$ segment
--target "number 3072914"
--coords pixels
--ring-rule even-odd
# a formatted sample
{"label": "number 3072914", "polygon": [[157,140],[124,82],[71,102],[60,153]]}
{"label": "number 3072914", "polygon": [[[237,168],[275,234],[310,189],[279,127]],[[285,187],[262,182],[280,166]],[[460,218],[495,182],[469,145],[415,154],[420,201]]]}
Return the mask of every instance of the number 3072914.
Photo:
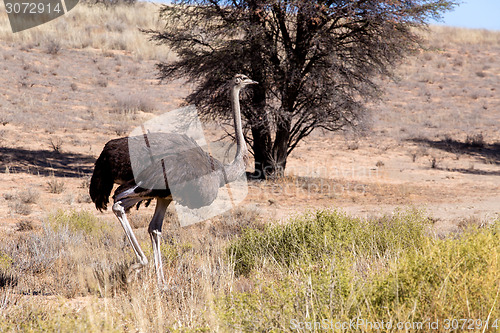
{"label": "number 3072914", "polygon": [[60,3],[50,4],[52,3],[40,3],[24,2],[22,3],[5,3],[6,11],[9,14],[13,13],[16,14],[40,14],[47,13],[45,14],[54,13],[59,13],[64,10],[60,7]]}

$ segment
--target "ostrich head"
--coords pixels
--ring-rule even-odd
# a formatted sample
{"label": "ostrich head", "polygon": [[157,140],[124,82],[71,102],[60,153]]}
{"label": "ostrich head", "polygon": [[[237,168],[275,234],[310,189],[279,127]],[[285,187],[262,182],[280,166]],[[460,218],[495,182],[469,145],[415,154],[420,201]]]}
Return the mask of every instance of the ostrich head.
{"label": "ostrich head", "polygon": [[245,75],[241,74],[236,74],[232,80],[232,84],[236,87],[240,89],[250,84],[258,84],[258,82],[252,80]]}

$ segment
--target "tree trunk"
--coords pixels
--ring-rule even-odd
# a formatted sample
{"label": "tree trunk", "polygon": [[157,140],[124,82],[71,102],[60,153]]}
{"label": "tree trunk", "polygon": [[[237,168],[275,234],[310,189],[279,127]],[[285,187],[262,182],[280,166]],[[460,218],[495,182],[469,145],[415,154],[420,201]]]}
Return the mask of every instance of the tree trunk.
{"label": "tree trunk", "polygon": [[254,153],[255,167],[254,173],[252,174],[251,178],[256,179],[266,179],[266,171],[271,164],[270,163],[269,153],[271,148],[271,138],[268,129],[263,129],[262,126],[252,126],[252,130],[253,144],[252,149]]}
{"label": "tree trunk", "polygon": [[265,132],[261,130],[252,128],[252,133],[254,141],[253,143],[253,147],[255,163],[255,170],[251,177],[254,179],[264,179],[282,177],[283,178],[287,160],[287,152],[289,132],[286,131],[282,132],[278,130],[274,143],[271,147],[271,142],[269,132]]}

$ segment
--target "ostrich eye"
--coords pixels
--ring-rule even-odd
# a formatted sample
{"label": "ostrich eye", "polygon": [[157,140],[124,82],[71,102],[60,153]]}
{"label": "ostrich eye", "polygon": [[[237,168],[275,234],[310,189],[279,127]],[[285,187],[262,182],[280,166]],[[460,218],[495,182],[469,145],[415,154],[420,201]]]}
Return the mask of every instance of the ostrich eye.
{"label": "ostrich eye", "polygon": [[236,78],[235,82],[236,84],[240,84],[241,83],[241,79],[240,78]]}

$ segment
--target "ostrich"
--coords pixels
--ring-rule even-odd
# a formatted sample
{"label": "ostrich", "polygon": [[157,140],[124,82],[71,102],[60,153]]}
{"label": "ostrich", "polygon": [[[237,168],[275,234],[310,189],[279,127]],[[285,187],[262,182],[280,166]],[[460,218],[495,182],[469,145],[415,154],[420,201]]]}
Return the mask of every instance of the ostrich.
{"label": "ostrich", "polygon": [[[165,282],[163,273],[160,246],[161,231],[166,209],[173,200],[171,188],[175,185],[189,187],[176,192],[175,201],[192,209],[210,205],[216,198],[220,187],[235,180],[245,172],[245,159],[247,150],[242,131],[239,97],[240,90],[250,84],[258,83],[241,74],[237,74],[231,81],[231,98],[236,140],[236,154],[233,162],[228,165],[223,164],[204,151],[194,140],[183,134],[165,133],[147,134],[147,146],[161,147],[163,159],[151,159],[142,172],[134,177],[131,160],[137,160],[136,152],[129,150],[129,140],[145,140],[146,136],[126,137],[112,140],[107,143],[96,162],[90,185],[90,197],[99,211],[106,210],[114,183],[119,185],[113,196],[114,203],[112,209],[121,224],[139,262],[131,265],[130,270],[138,270],[149,263],[133,232],[126,215],[130,208],[137,205],[137,209],[143,201],[148,205],[152,199],[156,199],[155,211],[148,228],[153,250],[155,268],[159,284],[163,286]],[[169,158],[165,166],[165,158]],[[138,157],[144,160],[144,155]],[[168,173],[169,179],[165,179]]]}

